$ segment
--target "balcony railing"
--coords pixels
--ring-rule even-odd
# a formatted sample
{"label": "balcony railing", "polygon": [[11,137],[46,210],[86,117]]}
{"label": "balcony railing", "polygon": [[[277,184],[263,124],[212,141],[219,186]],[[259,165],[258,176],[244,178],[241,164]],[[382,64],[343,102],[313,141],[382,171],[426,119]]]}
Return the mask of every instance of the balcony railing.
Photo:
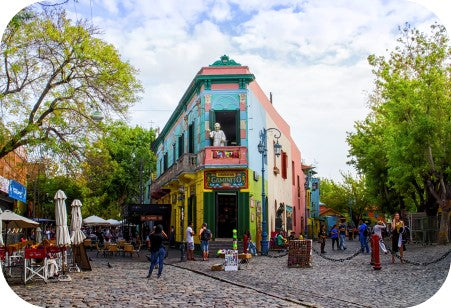
{"label": "balcony railing", "polygon": [[182,155],[175,163],[155,180],[152,183],[150,188],[152,192],[160,191],[163,186],[175,179],[182,173],[193,173],[205,166],[226,165],[241,166],[245,167],[248,163],[247,154],[247,148],[243,146],[236,146],[214,147],[211,146],[204,149],[196,154],[187,153]]}

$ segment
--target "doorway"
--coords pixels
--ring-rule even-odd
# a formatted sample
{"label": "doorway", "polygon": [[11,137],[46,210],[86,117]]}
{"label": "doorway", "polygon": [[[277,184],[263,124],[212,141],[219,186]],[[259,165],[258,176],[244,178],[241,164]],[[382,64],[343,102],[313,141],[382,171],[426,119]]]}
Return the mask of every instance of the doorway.
{"label": "doorway", "polygon": [[236,192],[226,193],[218,192],[216,195],[216,211],[217,215],[216,220],[217,231],[216,229],[217,238],[232,238],[233,234],[233,229],[237,229],[237,225],[238,203],[237,196]]}

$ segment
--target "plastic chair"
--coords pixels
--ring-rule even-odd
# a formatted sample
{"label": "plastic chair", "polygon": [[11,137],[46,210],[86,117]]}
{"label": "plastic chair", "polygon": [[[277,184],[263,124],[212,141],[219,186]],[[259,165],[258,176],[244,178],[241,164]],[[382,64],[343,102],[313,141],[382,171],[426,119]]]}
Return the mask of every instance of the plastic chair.
{"label": "plastic chair", "polygon": [[26,248],[24,256],[24,284],[25,284],[34,277],[41,278],[47,283],[47,265],[46,250],[42,249]]}

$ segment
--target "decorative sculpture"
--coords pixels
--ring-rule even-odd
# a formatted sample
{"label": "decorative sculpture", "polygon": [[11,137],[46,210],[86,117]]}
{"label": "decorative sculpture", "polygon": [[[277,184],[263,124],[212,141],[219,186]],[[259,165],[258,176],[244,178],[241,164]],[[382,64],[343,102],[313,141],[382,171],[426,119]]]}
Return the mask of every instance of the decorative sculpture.
{"label": "decorative sculpture", "polygon": [[213,146],[225,146],[226,144],[226,137],[223,131],[220,129],[221,127],[219,123],[215,123],[214,128],[216,130],[212,131],[209,130],[209,132],[210,138],[213,139]]}

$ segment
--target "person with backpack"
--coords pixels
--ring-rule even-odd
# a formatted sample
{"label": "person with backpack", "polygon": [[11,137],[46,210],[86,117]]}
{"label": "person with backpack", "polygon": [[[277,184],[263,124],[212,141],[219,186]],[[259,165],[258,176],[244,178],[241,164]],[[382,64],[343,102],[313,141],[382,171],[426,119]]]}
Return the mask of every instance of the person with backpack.
{"label": "person with backpack", "polygon": [[363,254],[365,250],[367,254],[368,252],[369,254],[369,245],[368,247],[367,237],[369,236],[369,232],[368,227],[363,221],[364,220],[359,220],[360,224],[358,229],[359,231],[359,239],[361,246],[361,251]]}
{"label": "person with backpack", "polygon": [[203,261],[207,261],[208,260],[208,256],[209,242],[211,239],[212,235],[211,231],[207,228],[207,223],[203,223],[202,226],[202,227],[199,232],[199,236],[201,241],[202,259]]}

